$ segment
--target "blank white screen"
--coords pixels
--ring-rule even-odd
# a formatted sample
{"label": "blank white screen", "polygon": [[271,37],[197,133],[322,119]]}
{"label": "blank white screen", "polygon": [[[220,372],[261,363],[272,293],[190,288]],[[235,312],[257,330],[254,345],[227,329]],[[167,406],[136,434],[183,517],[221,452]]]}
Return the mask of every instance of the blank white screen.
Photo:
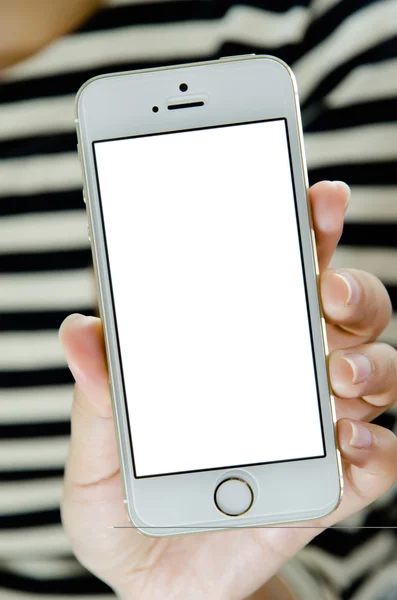
{"label": "blank white screen", "polygon": [[94,143],[109,259],[122,364],[130,422],[136,477],[311,457],[324,455],[291,176],[285,120],[270,121]]}

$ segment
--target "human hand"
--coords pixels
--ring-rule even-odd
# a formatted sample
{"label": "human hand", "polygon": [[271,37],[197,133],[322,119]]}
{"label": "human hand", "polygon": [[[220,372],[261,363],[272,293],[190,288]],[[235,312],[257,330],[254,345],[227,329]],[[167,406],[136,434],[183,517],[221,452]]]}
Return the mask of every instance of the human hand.
{"label": "human hand", "polygon": [[[250,528],[172,537],[152,538],[143,536],[130,526],[125,514],[104,347],[100,319],[71,314],[61,325],[60,336],[70,368],[76,381],[72,417],[71,447],[67,463],[61,509],[63,523],[76,555],[84,566],[110,585],[123,599],[156,600],[241,600],[260,588],[290,558],[325,528],[365,507],[388,489],[397,478],[397,440],[391,431],[369,423],[394,402],[397,388],[397,352],[389,346],[374,341],[388,323],[391,312],[390,300],[382,283],[375,276],[362,271],[345,269],[337,272],[327,268],[341,234],[349,189],[340,183],[322,182],[311,187],[310,194],[321,276],[320,281],[321,298],[328,331],[330,380],[336,397],[337,437],[342,456],[345,484],[343,499],[337,510],[325,518],[288,527]],[[114,524],[128,528],[113,529]]]}

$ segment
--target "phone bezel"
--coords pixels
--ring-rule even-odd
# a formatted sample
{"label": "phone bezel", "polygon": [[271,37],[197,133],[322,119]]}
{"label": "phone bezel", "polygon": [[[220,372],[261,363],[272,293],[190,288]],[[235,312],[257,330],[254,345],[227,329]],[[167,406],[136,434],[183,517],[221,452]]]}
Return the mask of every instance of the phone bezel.
{"label": "phone bezel", "polygon": [[[327,348],[324,322],[318,298],[317,283],[318,270],[307,197],[308,185],[296,84],[290,69],[274,57],[252,56],[104,76],[88,81],[77,96],[77,127],[84,174],[94,265],[97,281],[100,312],[103,322],[127,511],[134,525],[149,535],[166,535],[243,526],[253,526],[318,518],[334,510],[340,501],[342,486],[340,456],[336,448],[334,427],[335,413],[326,367]],[[93,141],[187,129],[223,125],[284,117],[287,122],[303,262],[306,282],[326,453],[326,457],[230,469],[219,469],[138,479],[134,477],[126,405],[124,396],[106,253],[92,146]],[[209,490],[214,489],[225,478],[232,475],[243,477],[250,483],[256,494],[256,502],[248,514],[231,518],[221,513],[215,506]],[[189,88],[207,95],[206,111],[160,111],[161,115],[149,113],[148,107],[159,104],[158,97],[165,103],[173,96],[181,81],[189,80]],[[255,95],[248,105],[244,92],[246,88],[255,89]],[[164,505],[157,501],[166,491],[168,500]]]}

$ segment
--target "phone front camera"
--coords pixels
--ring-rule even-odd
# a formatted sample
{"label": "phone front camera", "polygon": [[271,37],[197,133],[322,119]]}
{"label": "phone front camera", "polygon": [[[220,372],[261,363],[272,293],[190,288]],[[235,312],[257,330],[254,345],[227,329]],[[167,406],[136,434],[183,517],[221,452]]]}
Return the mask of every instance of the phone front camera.
{"label": "phone front camera", "polygon": [[158,106],[153,106],[152,109],[153,112],[156,113],[160,110],[159,109]]}
{"label": "phone front camera", "polygon": [[186,92],[188,88],[187,84],[185,83],[181,83],[179,87],[180,91],[182,92]]}

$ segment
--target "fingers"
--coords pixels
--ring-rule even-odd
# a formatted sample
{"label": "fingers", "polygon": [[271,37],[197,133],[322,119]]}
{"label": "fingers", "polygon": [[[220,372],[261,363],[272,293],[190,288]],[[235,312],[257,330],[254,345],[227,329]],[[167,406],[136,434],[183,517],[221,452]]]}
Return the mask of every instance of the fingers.
{"label": "fingers", "polygon": [[387,325],[390,319],[392,310],[390,299],[384,286],[378,278],[371,274],[364,271],[353,269],[345,269],[341,270],[329,269],[322,273],[320,280],[321,297],[324,314],[327,324],[332,326],[327,329],[329,345],[331,349],[338,347],[348,347],[356,344],[375,340]]}
{"label": "fingers", "polygon": [[379,426],[350,419],[340,419],[337,424],[337,437],[342,459],[344,476],[344,488],[343,501],[335,512],[320,520],[321,526],[329,526],[360,510],[372,502],[389,489],[397,479],[397,438],[391,431]]}
{"label": "fingers", "polygon": [[312,186],[309,193],[313,225],[315,233],[318,258],[320,273],[328,266],[342,233],[344,215],[350,196],[350,188],[343,182],[338,182],[322,181]]}
{"label": "fingers", "polygon": [[397,401],[397,351],[391,346],[381,343],[373,343],[353,347],[346,350],[339,350],[331,353],[329,360],[329,370],[332,389],[337,397],[336,404],[336,410],[338,418],[346,416],[361,420],[372,420],[387,408]]}
{"label": "fingers", "polygon": [[118,472],[119,467],[109,388],[105,354],[100,319],[75,314],[70,316],[62,323],[59,334],[69,366],[76,381],[71,423],[71,442],[66,474],[66,483],[70,482],[78,486],[90,486],[110,477]]}
{"label": "fingers", "polygon": [[345,466],[345,473],[346,485],[358,496],[370,502],[386,491],[397,479],[397,439],[393,432],[379,426],[349,419],[340,419],[337,424],[337,431],[339,446]]}

